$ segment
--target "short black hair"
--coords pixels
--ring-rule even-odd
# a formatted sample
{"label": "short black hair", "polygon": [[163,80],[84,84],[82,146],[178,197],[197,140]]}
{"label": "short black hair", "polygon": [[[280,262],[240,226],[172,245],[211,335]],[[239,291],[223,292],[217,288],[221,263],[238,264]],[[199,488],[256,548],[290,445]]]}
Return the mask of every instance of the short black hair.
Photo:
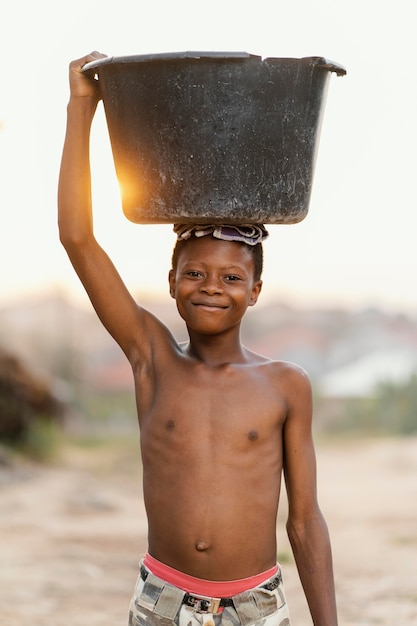
{"label": "short black hair", "polygon": [[[263,268],[263,247],[261,241],[253,246],[246,243],[237,241],[236,244],[243,246],[251,252],[253,258],[254,268],[254,277],[255,281],[260,280],[262,274]],[[173,250],[172,257],[172,269],[176,270],[179,255],[184,246],[190,240],[177,240]],[[193,234],[190,238],[196,238]],[[205,235],[210,236],[215,239],[212,235]]]}

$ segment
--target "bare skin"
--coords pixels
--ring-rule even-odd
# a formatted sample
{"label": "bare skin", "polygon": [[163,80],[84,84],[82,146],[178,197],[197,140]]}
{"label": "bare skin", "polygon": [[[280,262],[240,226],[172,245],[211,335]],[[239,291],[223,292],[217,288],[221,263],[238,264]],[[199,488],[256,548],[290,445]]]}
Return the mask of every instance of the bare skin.
{"label": "bare skin", "polygon": [[254,277],[253,259],[247,248],[237,243],[215,240],[208,236],[188,241],[180,254],[177,266],[169,272],[169,288],[189,331],[189,344],[179,345],[167,328],[154,316],[134,301],[109,258],[93,235],[89,154],[89,132],[99,97],[96,83],[82,75],[82,65],[103,55],[93,53],[71,63],[67,129],[61,167],[58,196],[60,237],[101,321],[126,354],[134,374],[142,452],[145,502],[149,525],[149,553],[162,562],[192,576],[215,581],[234,580],[258,574],[276,564],[276,523],[282,473],[285,477],[289,506],[287,529],[302,582],[315,626],[333,626],[337,624],[330,544],[326,525],[317,503],[315,455],[311,432],[312,414],[311,386],[307,374],[294,364],[272,361],[246,349],[240,342],[240,323],[248,307],[256,304],[263,283]]}

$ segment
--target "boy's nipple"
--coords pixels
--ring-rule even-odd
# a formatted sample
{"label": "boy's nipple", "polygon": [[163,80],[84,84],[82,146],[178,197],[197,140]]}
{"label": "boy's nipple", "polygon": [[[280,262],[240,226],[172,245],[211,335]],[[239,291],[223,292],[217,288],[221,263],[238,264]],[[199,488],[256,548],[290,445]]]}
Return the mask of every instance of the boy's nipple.
{"label": "boy's nipple", "polygon": [[197,541],[196,545],[195,546],[197,551],[204,551],[208,550],[209,546],[209,544],[205,541]]}

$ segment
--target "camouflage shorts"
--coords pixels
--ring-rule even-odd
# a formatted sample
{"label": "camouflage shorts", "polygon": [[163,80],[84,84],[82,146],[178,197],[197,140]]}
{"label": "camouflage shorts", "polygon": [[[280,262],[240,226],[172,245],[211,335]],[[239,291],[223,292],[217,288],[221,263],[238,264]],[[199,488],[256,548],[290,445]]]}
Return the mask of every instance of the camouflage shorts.
{"label": "camouflage shorts", "polygon": [[184,591],[147,572],[146,581],[139,575],[131,603],[129,615],[129,626],[290,626],[289,613],[281,580],[276,588],[272,590],[266,589],[260,586],[236,595],[232,599],[230,605],[215,613],[217,600],[204,598],[190,606],[184,603]]}

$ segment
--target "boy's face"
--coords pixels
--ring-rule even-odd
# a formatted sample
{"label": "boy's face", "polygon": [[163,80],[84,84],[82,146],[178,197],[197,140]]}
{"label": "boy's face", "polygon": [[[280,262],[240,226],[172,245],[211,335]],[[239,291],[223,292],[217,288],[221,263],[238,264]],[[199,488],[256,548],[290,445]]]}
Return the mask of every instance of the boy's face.
{"label": "boy's face", "polygon": [[213,334],[223,332],[239,324],[248,306],[253,306],[257,301],[263,282],[254,278],[254,262],[252,254],[246,246],[238,243],[214,239],[210,236],[189,239],[179,253],[176,269],[169,272],[170,294],[176,300],[179,313],[190,329],[203,334]]}

